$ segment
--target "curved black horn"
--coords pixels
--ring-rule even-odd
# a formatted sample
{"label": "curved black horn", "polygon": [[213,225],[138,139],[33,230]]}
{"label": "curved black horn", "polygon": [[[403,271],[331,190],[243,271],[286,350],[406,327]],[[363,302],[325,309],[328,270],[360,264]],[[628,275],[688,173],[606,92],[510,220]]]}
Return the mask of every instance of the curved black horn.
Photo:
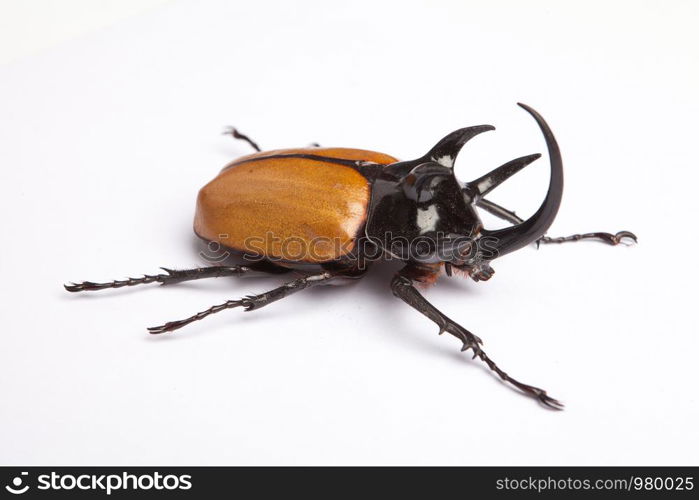
{"label": "curved black horn", "polygon": [[483,125],[459,129],[449,134],[439,141],[422,159],[433,161],[448,168],[452,168],[456,158],[465,143],[477,135],[484,132],[494,130],[495,127],[488,125]]}
{"label": "curved black horn", "polygon": [[554,136],[544,119],[532,108],[521,103],[517,104],[524,109],[536,120],[545,138],[548,150],[551,170],[549,188],[545,200],[535,214],[525,221],[518,225],[494,231],[482,230],[482,237],[490,237],[489,249],[497,251],[497,256],[501,256],[521,248],[535,241],[543,236],[553,222],[558,211],[561,202],[563,189],[563,172],[562,161],[559,148]]}

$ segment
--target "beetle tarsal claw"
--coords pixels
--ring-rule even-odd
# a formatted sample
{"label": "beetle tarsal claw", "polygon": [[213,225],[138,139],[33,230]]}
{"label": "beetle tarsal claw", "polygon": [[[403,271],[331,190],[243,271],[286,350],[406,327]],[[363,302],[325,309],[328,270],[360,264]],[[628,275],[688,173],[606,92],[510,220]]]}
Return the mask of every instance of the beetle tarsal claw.
{"label": "beetle tarsal claw", "polygon": [[562,410],[565,405],[561,402],[547,395],[546,391],[538,389],[539,393],[537,394],[537,398],[541,403],[550,408],[557,410]]}
{"label": "beetle tarsal claw", "polygon": [[543,405],[554,410],[563,410],[565,406],[563,403],[549,396],[545,390],[536,387],[523,384],[510,380],[516,387],[537,399]]}
{"label": "beetle tarsal claw", "polygon": [[535,397],[539,402],[548,407],[555,410],[563,410],[565,405],[561,402],[549,396],[546,391],[537,387],[531,386],[517,382],[514,385],[523,391]]}
{"label": "beetle tarsal claw", "polygon": [[72,292],[77,292],[82,290],[83,289],[81,285],[80,285],[76,283],[72,282],[68,284],[64,284],[64,287],[67,291]]}
{"label": "beetle tarsal claw", "polygon": [[632,243],[624,243],[623,240],[628,239],[633,241],[633,243],[638,243],[638,239],[636,235],[629,231],[618,231],[614,236],[614,241],[615,239],[614,245],[619,244],[624,244],[629,245]]}
{"label": "beetle tarsal claw", "polygon": [[157,334],[168,333],[172,331],[177,328],[172,328],[174,322],[169,322],[162,325],[155,327],[148,327],[147,329],[150,334]]}

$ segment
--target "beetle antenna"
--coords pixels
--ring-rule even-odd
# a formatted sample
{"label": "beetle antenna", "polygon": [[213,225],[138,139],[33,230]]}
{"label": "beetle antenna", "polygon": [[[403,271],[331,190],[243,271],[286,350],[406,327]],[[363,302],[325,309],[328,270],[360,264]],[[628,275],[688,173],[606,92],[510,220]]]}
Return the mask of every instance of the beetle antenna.
{"label": "beetle antenna", "polygon": [[229,126],[224,129],[223,135],[231,135],[233,138],[245,141],[253,148],[258,152],[262,152],[261,151],[260,147],[251,139],[247,136],[239,132],[235,127]]}

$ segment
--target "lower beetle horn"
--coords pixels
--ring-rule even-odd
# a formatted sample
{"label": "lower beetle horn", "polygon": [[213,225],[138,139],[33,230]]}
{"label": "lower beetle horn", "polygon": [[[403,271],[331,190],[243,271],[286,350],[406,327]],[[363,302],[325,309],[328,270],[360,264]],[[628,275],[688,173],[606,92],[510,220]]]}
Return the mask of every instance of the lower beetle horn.
{"label": "lower beetle horn", "polygon": [[517,104],[527,111],[537,122],[545,138],[549,155],[551,172],[548,192],[544,201],[535,214],[520,224],[510,227],[493,231],[487,230],[482,230],[482,236],[488,238],[489,242],[488,246],[490,251],[495,251],[496,256],[501,256],[526,246],[542,237],[553,222],[560,206],[563,189],[563,167],[559,148],[554,136],[548,125],[538,112],[523,103]]}

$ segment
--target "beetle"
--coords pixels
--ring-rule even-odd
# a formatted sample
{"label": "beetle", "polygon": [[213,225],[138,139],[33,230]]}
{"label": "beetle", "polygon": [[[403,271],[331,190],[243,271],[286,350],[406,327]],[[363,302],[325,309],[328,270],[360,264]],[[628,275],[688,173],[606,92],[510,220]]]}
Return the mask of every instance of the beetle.
{"label": "beetle", "polygon": [[[546,121],[532,107],[519,103],[537,122],[547,145],[550,167],[549,187],[541,207],[527,220],[485,198],[492,190],[541,156],[537,153],[512,160],[471,182],[460,183],[454,175],[454,163],[462,147],[472,138],[495,127],[485,125],[463,128],[446,135],[424,157],[404,162],[386,154],[358,149],[313,147],[262,151],[252,139],[232,128],[227,133],[248,143],[257,152],[234,160],[198,192],[193,228],[198,237],[243,257],[242,265],[215,265],[185,270],[161,268],[166,273],[101,283],[87,281],[63,285],[70,292],[90,291],[152,283],[167,285],[190,280],[261,273],[271,276],[295,271],[297,277],[267,292],[227,301],[192,316],[148,329],[151,334],[170,333],[188,324],[227,309],[255,310],[309,287],[364,276],[374,260],[397,259],[404,264],[391,280],[392,293],[438,325],[440,335],[446,331],[462,342],[462,352],[469,349],[504,381],[551,408],[560,409],[564,406],[541,389],[518,381],[499,368],[483,350],[481,339],[442,313],[423,296],[417,286],[433,284],[442,273],[448,276],[459,274],[481,282],[493,277],[492,260],[529,245],[596,239],[615,246],[626,239],[638,242],[630,231],[584,233],[555,239],[545,234],[557,215],[563,193],[563,166],[558,144]],[[490,230],[482,225],[477,207],[513,224],[502,229]]]}

